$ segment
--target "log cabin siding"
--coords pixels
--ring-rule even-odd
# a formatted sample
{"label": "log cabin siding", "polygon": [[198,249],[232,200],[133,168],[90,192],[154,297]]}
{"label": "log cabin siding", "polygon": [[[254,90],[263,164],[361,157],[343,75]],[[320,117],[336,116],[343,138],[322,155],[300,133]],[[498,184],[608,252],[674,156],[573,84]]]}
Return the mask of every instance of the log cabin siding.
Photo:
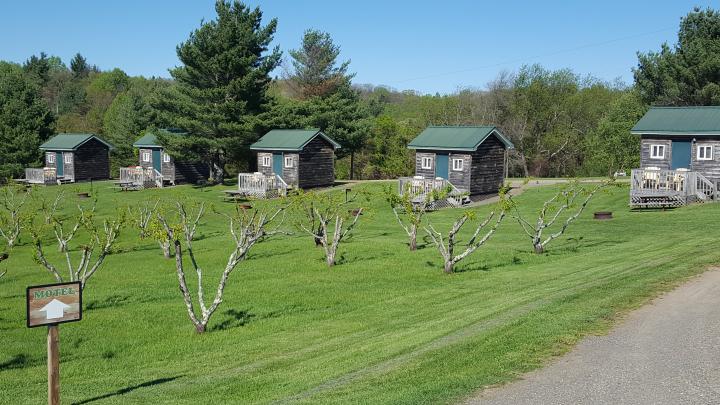
{"label": "log cabin siding", "polygon": [[[472,156],[468,153],[449,153],[448,172],[449,170],[448,177],[449,182],[459,189],[466,192],[470,191],[472,185],[473,177],[472,179],[471,168]],[[462,170],[457,171],[453,169],[455,159],[463,159]]]}
{"label": "log cabin siding", "polygon": [[196,184],[206,182],[209,178],[210,171],[208,166],[200,162],[193,162],[177,161],[173,163],[174,177],[174,184]]}
{"label": "log cabin siding", "polygon": [[505,163],[505,146],[496,136],[492,135],[487,138],[472,154],[472,160],[471,175],[472,179],[470,189],[470,194],[484,194],[497,193],[504,181]]}
{"label": "log cabin siding", "polygon": [[[429,179],[435,178],[435,152],[427,151],[421,151],[416,151],[415,166],[415,175],[418,176]],[[422,167],[422,161],[424,157],[431,158],[432,160],[429,170]]]}
{"label": "log cabin siding", "polygon": [[[641,168],[654,167],[658,167],[661,169],[667,170],[671,168],[672,144],[672,140],[665,138],[656,138],[643,136],[641,140]],[[665,153],[663,159],[651,158],[651,145],[665,145]]]}
{"label": "log cabin siding", "polygon": [[[704,138],[699,138],[691,145],[691,170],[696,171],[706,177],[714,183],[720,182],[720,139]],[[712,160],[699,160],[697,152],[698,146],[712,146]]]}
{"label": "log cabin siding", "polygon": [[[297,187],[299,183],[299,154],[295,153],[282,153],[282,173],[281,177],[288,185],[292,185]],[[290,167],[285,164],[286,158],[292,159],[292,163]]]}
{"label": "log cabin siding", "polygon": [[298,155],[299,158],[297,167],[298,173],[298,186],[301,188],[307,188],[327,186],[333,185],[335,181],[334,166],[334,150],[333,145],[321,136],[317,136],[305,145]]}
{"label": "log cabin siding", "polygon": [[75,157],[73,152],[69,152],[65,151],[67,152],[62,152],[62,162],[58,163],[63,165],[63,178],[75,180],[75,171],[74,169]]}
{"label": "log cabin siding", "polygon": [[110,169],[109,150],[108,146],[93,138],[76,148],[73,161],[74,181],[100,180],[110,179]]}
{"label": "log cabin siding", "polygon": [[[261,152],[257,154],[257,164],[258,172],[262,173],[265,175],[269,175],[273,174],[273,170],[272,161],[273,156],[272,153]],[[263,165],[263,157],[269,157],[270,165]]]}

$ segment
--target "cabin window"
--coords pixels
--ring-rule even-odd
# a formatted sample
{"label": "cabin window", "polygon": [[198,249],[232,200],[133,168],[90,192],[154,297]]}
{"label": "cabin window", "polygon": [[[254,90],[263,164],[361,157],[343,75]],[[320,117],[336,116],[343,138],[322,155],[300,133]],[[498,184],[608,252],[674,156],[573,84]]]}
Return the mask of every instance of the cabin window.
{"label": "cabin window", "polygon": [[262,158],[261,165],[264,167],[270,167],[271,165],[271,157],[269,156],[262,156]]}
{"label": "cabin window", "polygon": [[463,170],[464,160],[462,159],[453,159],[452,162],[452,167],[454,171],[461,171]]}
{"label": "cabin window", "polygon": [[665,145],[650,145],[651,153],[650,157],[653,159],[664,159],[665,155],[664,150],[665,152]]}
{"label": "cabin window", "polygon": [[713,158],[713,153],[712,146],[710,145],[698,145],[697,148],[697,160],[712,160]]}
{"label": "cabin window", "polygon": [[168,163],[170,163],[170,155],[166,153],[163,153],[163,162]]}
{"label": "cabin window", "polygon": [[423,157],[422,158],[421,165],[422,169],[432,169],[433,159],[432,157],[425,156]]}
{"label": "cabin window", "polygon": [[73,155],[71,154],[64,154],[64,163],[67,164],[72,164],[73,162]]}
{"label": "cabin window", "polygon": [[286,156],[284,159],[284,167],[287,168],[292,168],[293,166],[293,160],[292,156]]}
{"label": "cabin window", "polygon": [[53,152],[46,154],[47,158],[47,162],[51,164],[54,164],[55,162],[55,153]]}
{"label": "cabin window", "polygon": [[148,151],[143,151],[142,154],[142,161],[145,162],[151,162],[151,153]]}

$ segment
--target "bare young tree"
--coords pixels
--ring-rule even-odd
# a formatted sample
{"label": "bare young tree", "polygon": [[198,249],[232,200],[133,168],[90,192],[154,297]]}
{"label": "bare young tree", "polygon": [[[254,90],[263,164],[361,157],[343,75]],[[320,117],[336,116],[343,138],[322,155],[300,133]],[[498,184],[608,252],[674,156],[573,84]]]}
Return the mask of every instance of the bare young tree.
{"label": "bare young tree", "polygon": [[298,228],[309,235],[323,247],[327,264],[330,268],[336,264],[337,251],[340,244],[351,232],[355,227],[363,211],[363,208],[349,209],[347,204],[355,200],[359,193],[355,193],[347,202],[342,201],[339,194],[311,192],[307,193],[300,193],[295,196],[294,205],[300,214],[296,222]]}
{"label": "bare young tree", "polygon": [[0,189],[0,235],[6,242],[8,248],[13,248],[18,242],[23,226],[25,219],[29,216],[24,213],[24,207],[31,193],[30,189],[11,184],[7,184]]}
{"label": "bare young tree", "polygon": [[[68,232],[64,230],[63,223],[54,212],[51,217],[51,224],[59,252],[63,254],[67,268],[67,278],[63,277],[58,267],[50,262],[45,252],[43,236],[47,228],[47,224],[42,224],[31,229],[36,259],[58,282],[69,281],[79,281],[84,289],[87,282],[100,268],[108,255],[112,254],[112,249],[125,222],[124,212],[120,211],[112,218],[100,220],[95,220],[95,202],[92,207],[90,211],[78,205],[78,212],[75,217],[75,222]],[[79,260],[72,260],[73,251],[69,244],[79,230],[84,232],[83,244],[78,243]]]}
{"label": "bare young tree", "polygon": [[[534,252],[539,254],[544,253],[548,243],[562,235],[573,221],[579,217],[595,194],[600,190],[614,183],[612,179],[599,183],[592,187],[586,187],[576,180],[571,181],[565,185],[551,198],[544,203],[534,224],[525,219],[520,212],[517,206],[514,207],[512,217],[516,219],[532,242]],[[546,236],[544,234],[545,230],[555,224],[561,217],[564,211],[575,209],[575,212],[566,217],[561,226],[557,231]],[[583,199],[578,205],[578,198]]]}
{"label": "bare young tree", "polygon": [[156,213],[162,209],[159,199],[153,204],[147,202],[135,208],[128,207],[128,213],[132,219],[133,223],[138,230],[140,239],[154,238],[158,243],[165,259],[171,259],[171,244],[163,227],[158,220]]}
{"label": "bare young tree", "polygon": [[[247,255],[251,248],[268,237],[281,232],[282,220],[270,231],[267,227],[276,221],[278,216],[284,214],[285,206],[266,211],[256,210],[250,211],[237,208],[234,215],[226,215],[234,245],[221,276],[213,299],[210,305],[206,304],[203,286],[203,270],[197,262],[193,248],[193,243],[198,226],[205,213],[205,206],[203,202],[193,210],[188,209],[184,203],[177,202],[177,223],[173,224],[171,219],[165,213],[157,212],[158,219],[164,228],[167,238],[173,242],[177,274],[179,285],[189,317],[195,328],[196,332],[201,333],[205,332],[210,319],[222,302],[225,287],[230,275],[240,262],[246,259]],[[185,250],[197,277],[197,291],[195,299],[201,312],[196,312],[193,296],[187,286],[183,252],[183,240],[185,245]]]}
{"label": "bare young tree", "polygon": [[424,216],[435,201],[445,198],[449,192],[449,187],[445,190],[436,190],[423,196],[423,195],[411,192],[409,183],[401,195],[397,193],[390,187],[385,189],[386,199],[390,205],[396,219],[409,238],[409,250],[414,252],[417,248],[417,236],[418,230],[421,225]]}
{"label": "bare young tree", "polygon": [[[497,208],[490,213],[485,219],[477,225],[473,234],[469,240],[465,245],[465,249],[459,254],[455,254],[455,249],[458,245],[457,236],[461,229],[467,222],[475,218],[475,213],[471,211],[467,211],[463,212],[462,216],[456,220],[451,228],[448,232],[446,238],[430,224],[423,228],[427,234],[428,234],[437,248],[444,261],[444,272],[449,274],[453,272],[456,264],[474,252],[486,242],[496,231],[505,216],[510,203],[501,194],[502,199]],[[480,235],[488,226],[496,216],[495,222],[490,227],[484,235]]]}

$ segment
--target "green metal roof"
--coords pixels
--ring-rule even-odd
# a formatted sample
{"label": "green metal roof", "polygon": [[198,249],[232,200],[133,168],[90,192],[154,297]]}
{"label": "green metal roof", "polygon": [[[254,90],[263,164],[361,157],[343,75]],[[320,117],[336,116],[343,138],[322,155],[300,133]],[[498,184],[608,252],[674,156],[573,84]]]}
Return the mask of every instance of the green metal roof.
{"label": "green metal roof", "polygon": [[427,128],[408,144],[408,148],[413,149],[433,149],[448,150],[475,151],[481,143],[485,141],[489,136],[493,134],[509,149],[513,149],[514,145],[494,126],[431,126]]}
{"label": "green metal roof", "polygon": [[296,129],[274,129],[265,134],[264,136],[250,146],[250,150],[269,150],[292,151],[301,151],[303,147],[317,136],[321,136],[331,144],[335,150],[341,148],[341,146],[318,129],[310,129],[306,130]]}
{"label": "green metal roof", "polygon": [[698,106],[694,107],[651,107],[647,113],[640,119],[632,129],[631,133],[635,134],[658,135],[720,135],[720,106]]}
{"label": "green metal roof", "polygon": [[91,139],[94,138],[107,146],[113,150],[113,146],[96,135],[94,134],[74,134],[59,134],[53,137],[41,145],[39,149],[46,150],[73,151]]}
{"label": "green metal roof", "polygon": [[[149,132],[133,143],[133,147],[141,148],[142,147],[152,147],[161,148],[163,147],[159,142],[155,133]],[[184,130],[172,128],[170,129],[161,129],[161,131],[167,132],[174,135],[184,135],[188,134]]]}
{"label": "green metal roof", "polygon": [[148,132],[136,141],[133,143],[133,147],[163,147],[159,143],[155,134]]}

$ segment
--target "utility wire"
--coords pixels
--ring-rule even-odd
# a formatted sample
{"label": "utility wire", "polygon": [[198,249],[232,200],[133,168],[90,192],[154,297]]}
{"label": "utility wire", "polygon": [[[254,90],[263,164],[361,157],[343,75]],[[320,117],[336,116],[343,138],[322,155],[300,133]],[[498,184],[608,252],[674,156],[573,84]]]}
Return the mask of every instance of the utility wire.
{"label": "utility wire", "polygon": [[413,81],[446,76],[455,74],[468,72],[501,66],[515,63],[528,61],[550,56],[577,51],[579,50],[601,46],[658,33],[676,29],[676,27],[668,27],[662,29],[613,39],[601,42],[582,45],[577,47],[560,50],[544,54],[536,55],[529,57],[520,58],[482,66],[434,74],[395,81],[394,83],[403,83]]}

